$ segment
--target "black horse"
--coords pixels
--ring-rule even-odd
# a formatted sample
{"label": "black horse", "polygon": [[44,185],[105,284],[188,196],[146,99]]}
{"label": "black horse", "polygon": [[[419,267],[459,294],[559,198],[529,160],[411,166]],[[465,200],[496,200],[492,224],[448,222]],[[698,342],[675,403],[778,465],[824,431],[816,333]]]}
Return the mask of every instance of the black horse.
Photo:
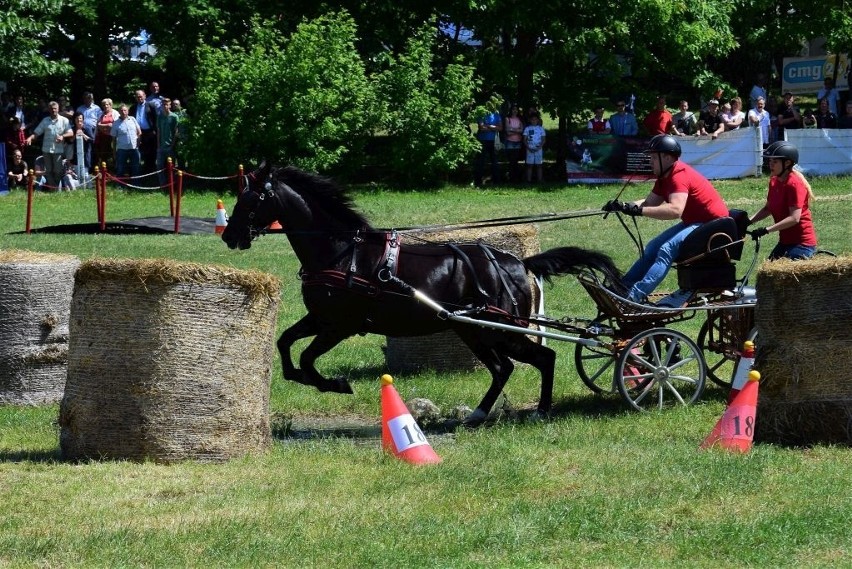
{"label": "black horse", "polygon": [[[263,165],[249,176],[246,189],[239,198],[222,238],[230,248],[248,249],[253,239],[275,220],[280,222],[301,265],[302,295],[308,314],[282,333],[277,345],[281,355],[284,378],[315,387],[321,391],[353,393],[346,379],[326,379],[315,369],[315,360],[351,335],[372,333],[394,336],[420,336],[452,328],[492,374],[492,384],[467,422],[474,424],[484,420],[514,369],[512,359],[533,365],[541,372],[542,380],[538,411],[544,415],[550,412],[556,352],[531,340],[525,335],[456,322],[440,317],[435,305],[415,299],[416,290],[448,312],[460,311],[473,318],[527,327],[533,299],[526,271],[542,277],[572,273],[586,266],[616,277],[619,273],[607,255],[572,247],[559,248],[521,260],[511,254],[477,243],[458,244],[400,243],[402,237],[392,231],[375,229],[355,210],[350,197],[335,182],[292,168]],[[299,357],[300,368],[294,367],[289,350],[295,341],[315,336]]]}

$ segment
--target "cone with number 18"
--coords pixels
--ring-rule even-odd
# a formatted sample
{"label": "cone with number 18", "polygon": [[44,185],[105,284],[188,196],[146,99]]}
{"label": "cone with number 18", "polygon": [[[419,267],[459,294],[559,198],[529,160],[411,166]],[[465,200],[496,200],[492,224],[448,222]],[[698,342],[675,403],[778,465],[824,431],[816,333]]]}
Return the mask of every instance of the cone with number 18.
{"label": "cone with number 18", "polygon": [[381,377],[382,438],[382,445],[385,451],[404,461],[414,464],[438,464],[443,460],[435,453],[393,385],[393,378],[386,374]]}

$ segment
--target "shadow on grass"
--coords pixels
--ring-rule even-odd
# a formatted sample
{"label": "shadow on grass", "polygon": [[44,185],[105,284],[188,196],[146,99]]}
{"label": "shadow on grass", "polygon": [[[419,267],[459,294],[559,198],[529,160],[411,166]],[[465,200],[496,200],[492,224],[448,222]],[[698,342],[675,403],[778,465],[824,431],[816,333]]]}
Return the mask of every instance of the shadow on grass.
{"label": "shadow on grass", "polygon": [[0,462],[17,463],[23,462],[46,463],[62,462],[58,448],[50,451],[46,450],[36,451],[31,450],[9,451],[0,451]]}

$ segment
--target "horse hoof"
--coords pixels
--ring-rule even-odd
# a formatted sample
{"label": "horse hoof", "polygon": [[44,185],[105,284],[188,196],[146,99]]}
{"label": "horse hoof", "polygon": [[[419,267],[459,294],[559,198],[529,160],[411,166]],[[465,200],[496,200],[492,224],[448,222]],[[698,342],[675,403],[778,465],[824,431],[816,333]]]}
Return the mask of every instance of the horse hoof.
{"label": "horse hoof", "polygon": [[345,394],[352,394],[354,393],[348,381],[342,377],[321,382],[317,385],[317,389],[322,392],[329,392]]}
{"label": "horse hoof", "polygon": [[529,423],[536,424],[545,422],[549,419],[549,415],[538,410],[534,411],[527,417],[526,422]]}
{"label": "horse hoof", "polygon": [[479,408],[477,408],[469,415],[462,422],[464,426],[469,427],[476,427],[480,426],[484,423],[487,418],[488,414]]}

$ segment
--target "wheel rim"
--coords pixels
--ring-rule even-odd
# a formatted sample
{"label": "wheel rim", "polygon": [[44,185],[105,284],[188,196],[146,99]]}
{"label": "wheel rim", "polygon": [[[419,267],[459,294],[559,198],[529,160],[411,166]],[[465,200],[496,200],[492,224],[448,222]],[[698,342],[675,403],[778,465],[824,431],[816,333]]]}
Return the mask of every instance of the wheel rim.
{"label": "wheel rim", "polygon": [[598,347],[591,347],[576,343],[575,350],[575,366],[582,381],[590,390],[597,394],[614,391],[613,376],[616,360],[615,354],[610,350],[602,346]]}
{"label": "wheel rim", "polygon": [[616,370],[616,385],[623,398],[632,408],[640,411],[692,404],[700,398],[704,390],[706,377],[706,365],[701,351],[693,341],[678,331],[661,328],[643,332],[634,337],[619,355]]}
{"label": "wheel rim", "polygon": [[742,343],[748,340],[754,341],[756,334],[756,329],[752,328],[745,338],[740,338],[741,331],[735,326],[725,325],[722,312],[710,313],[702,326],[697,339],[697,343],[703,354],[707,368],[707,377],[722,388],[730,389],[734,371],[739,360]]}

